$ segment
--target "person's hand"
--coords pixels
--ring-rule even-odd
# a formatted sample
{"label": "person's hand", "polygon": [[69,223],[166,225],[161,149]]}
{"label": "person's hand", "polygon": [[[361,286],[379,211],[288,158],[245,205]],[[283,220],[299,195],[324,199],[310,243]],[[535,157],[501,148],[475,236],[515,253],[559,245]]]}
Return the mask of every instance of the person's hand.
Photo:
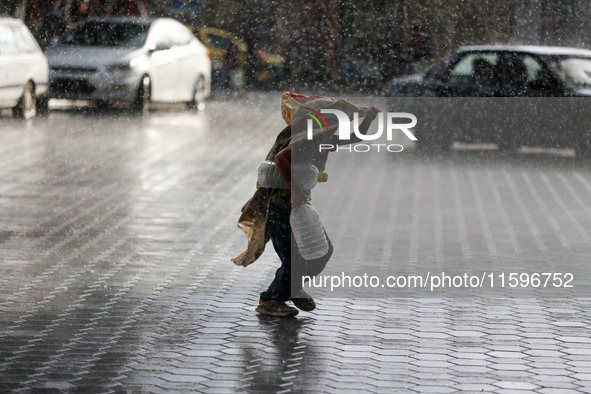
{"label": "person's hand", "polygon": [[382,112],[380,108],[376,106],[372,106],[371,105],[370,110],[372,114],[373,119],[375,119],[378,113]]}
{"label": "person's hand", "polygon": [[382,111],[381,110],[379,107],[375,106],[371,106],[366,110],[364,114],[364,118],[371,122],[376,118],[378,113]]}
{"label": "person's hand", "polygon": [[293,211],[297,211],[300,207],[304,205],[308,202],[308,198],[301,189],[302,188],[297,187],[293,187],[293,183],[292,185],[292,190],[290,202]]}

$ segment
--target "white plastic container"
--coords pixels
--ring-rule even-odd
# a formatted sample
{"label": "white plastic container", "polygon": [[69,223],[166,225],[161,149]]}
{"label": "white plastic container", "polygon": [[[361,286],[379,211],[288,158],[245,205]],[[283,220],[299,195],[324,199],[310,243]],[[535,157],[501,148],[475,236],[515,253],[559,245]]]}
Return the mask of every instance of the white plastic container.
{"label": "white plastic container", "polygon": [[313,260],[325,256],[329,250],[328,240],[319,216],[316,210],[309,204],[305,204],[295,211],[291,211],[290,222],[293,234],[301,256],[306,260]]}
{"label": "white plastic container", "polygon": [[[272,161],[263,161],[258,169],[258,183],[260,187],[271,188],[289,188],[278,169],[276,163]],[[297,178],[300,186],[303,190],[309,190],[316,186],[319,181],[319,171],[314,165],[309,164],[307,165],[292,165],[292,174]],[[320,173],[321,174],[320,178],[326,177],[324,173]]]}

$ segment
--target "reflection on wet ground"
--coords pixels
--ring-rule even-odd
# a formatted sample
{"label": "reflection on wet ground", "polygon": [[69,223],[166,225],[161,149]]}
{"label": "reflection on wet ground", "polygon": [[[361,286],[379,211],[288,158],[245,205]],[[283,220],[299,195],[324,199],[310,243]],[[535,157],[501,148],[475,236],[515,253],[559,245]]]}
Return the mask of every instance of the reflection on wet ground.
{"label": "reflection on wet ground", "polygon": [[[182,391],[216,392],[339,392],[344,390],[441,392],[522,390],[591,392],[590,305],[585,298],[517,298],[491,299],[452,297],[370,298],[318,296],[318,310],[288,319],[267,318],[254,313],[258,298],[279,265],[270,247],[254,265],[241,269],[229,261],[245,247],[246,239],[235,224],[241,207],[254,191],[256,168],[283,124],[278,109],[278,95],[256,94],[242,101],[212,101],[205,112],[195,114],[176,107],[155,109],[143,118],[122,111],[58,107],[46,117],[25,122],[3,117],[0,124],[0,313],[0,391],[143,392]],[[495,151],[455,150],[439,157],[413,153],[410,144],[404,153],[366,158],[336,154],[329,160],[331,181],[313,197],[333,238],[338,253],[331,263],[335,270],[348,261],[386,273],[389,268],[431,258],[434,263],[451,263],[457,257],[477,263],[516,250],[514,259],[499,264],[519,270],[521,262],[562,252],[565,261],[578,259],[582,272],[587,272],[591,219],[589,171],[585,160],[548,154],[500,154]],[[387,242],[368,238],[365,227],[374,226],[396,235]],[[348,174],[364,174],[368,184],[361,189],[341,180]],[[374,221],[338,221],[352,211],[364,213]],[[366,172],[366,161],[379,177]]]}

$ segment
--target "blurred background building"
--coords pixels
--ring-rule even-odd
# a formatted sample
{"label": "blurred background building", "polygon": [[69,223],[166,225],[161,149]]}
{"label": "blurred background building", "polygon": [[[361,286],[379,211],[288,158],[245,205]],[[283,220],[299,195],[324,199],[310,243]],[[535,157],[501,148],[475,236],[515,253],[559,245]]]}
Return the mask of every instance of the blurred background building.
{"label": "blurred background building", "polygon": [[483,44],[529,44],[567,46],[591,48],[591,10],[588,0],[314,0],[281,1],[277,0],[0,0],[0,13],[23,19],[42,45],[62,33],[67,26],[85,17],[99,15],[148,16],[170,16],[197,30],[205,26],[222,28],[235,34],[247,43],[251,52],[263,50],[283,55],[285,62],[285,76],[294,80],[310,82],[327,81],[341,81],[379,84],[383,80],[400,74],[423,71],[460,45]]}

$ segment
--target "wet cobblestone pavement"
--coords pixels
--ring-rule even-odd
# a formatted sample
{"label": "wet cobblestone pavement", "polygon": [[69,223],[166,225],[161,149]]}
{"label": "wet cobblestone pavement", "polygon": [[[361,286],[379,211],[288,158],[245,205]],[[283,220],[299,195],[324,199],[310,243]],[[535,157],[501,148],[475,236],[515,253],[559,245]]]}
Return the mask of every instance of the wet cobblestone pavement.
{"label": "wet cobblestone pavement", "polygon": [[[235,224],[241,207],[254,191],[256,169],[282,125],[277,103],[279,95],[253,95],[250,102],[211,101],[205,113],[193,114],[177,109],[156,109],[143,118],[114,112],[74,109],[52,111],[49,116],[24,123],[8,117],[0,118],[0,391],[5,392],[323,392],[535,392],[540,393],[591,392],[591,304],[588,298],[487,298],[469,297],[405,298],[317,297],[318,310],[287,319],[266,318],[253,311],[279,264],[270,247],[256,263],[244,269],[229,261],[244,249],[246,240]],[[395,220],[388,229],[399,237],[377,249],[363,230],[369,222],[358,220],[358,244],[336,244],[332,268],[350,252],[359,266],[367,263],[384,270],[393,263],[432,258],[437,263],[455,258],[470,260],[491,259],[518,272],[523,261],[553,253],[578,262],[582,274],[589,273],[591,238],[591,172],[587,163],[555,156],[499,157],[496,152],[422,161],[411,153],[391,160],[392,181],[353,193],[342,203],[333,203],[345,192],[334,183],[316,198],[328,232],[339,239],[351,231],[339,221],[339,211],[355,212],[352,208],[369,199],[374,207],[385,206]],[[328,161],[335,176],[351,161],[339,156]],[[428,206],[426,213],[433,221],[419,215],[418,206]],[[451,180],[444,185],[433,180],[444,176]],[[369,208],[372,218],[382,214]],[[361,244],[363,250],[349,250]]]}

